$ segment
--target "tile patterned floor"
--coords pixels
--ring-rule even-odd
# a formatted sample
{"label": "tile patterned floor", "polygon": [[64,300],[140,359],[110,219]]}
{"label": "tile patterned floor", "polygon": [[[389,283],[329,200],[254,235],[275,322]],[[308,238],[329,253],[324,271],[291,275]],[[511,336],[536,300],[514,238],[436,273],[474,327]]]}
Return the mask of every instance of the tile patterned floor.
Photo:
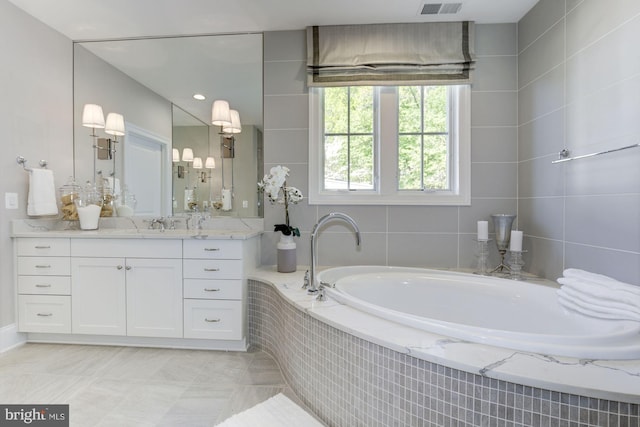
{"label": "tile patterned floor", "polygon": [[70,426],[119,426],[187,426],[192,427],[213,426],[230,416],[253,406],[281,392],[297,401],[285,383],[279,367],[269,355],[259,351],[246,353],[190,350],[46,344],[27,344],[0,354],[0,404],[70,404]]}

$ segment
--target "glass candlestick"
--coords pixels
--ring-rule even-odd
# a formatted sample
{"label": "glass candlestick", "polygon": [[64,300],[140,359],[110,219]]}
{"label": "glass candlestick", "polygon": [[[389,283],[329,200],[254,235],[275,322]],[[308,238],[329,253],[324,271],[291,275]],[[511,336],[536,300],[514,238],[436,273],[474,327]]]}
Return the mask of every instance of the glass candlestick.
{"label": "glass candlestick", "polygon": [[477,240],[476,243],[477,247],[476,250],[477,264],[476,271],[474,271],[475,274],[484,275],[489,275],[488,256],[489,256],[488,243],[491,240]]}
{"label": "glass candlestick", "polygon": [[510,271],[510,278],[514,280],[524,280],[524,276],[522,274],[522,268],[524,264],[523,260],[522,255],[525,251],[510,251],[511,256],[509,261]]}

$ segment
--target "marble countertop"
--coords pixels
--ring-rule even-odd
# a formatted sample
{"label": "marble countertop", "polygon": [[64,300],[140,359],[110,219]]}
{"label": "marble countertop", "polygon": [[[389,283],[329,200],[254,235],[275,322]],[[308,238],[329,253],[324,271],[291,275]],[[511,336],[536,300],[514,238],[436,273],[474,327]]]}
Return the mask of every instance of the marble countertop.
{"label": "marble countertop", "polygon": [[209,219],[204,222],[202,229],[186,229],[184,219],[180,219],[176,229],[150,229],[144,218],[119,218],[101,218],[98,230],[79,230],[77,222],[42,219],[21,219],[12,221],[11,237],[106,238],[166,239],[193,239],[244,240],[258,236],[263,233],[263,219],[247,219],[227,217]]}
{"label": "marble countertop", "polygon": [[288,302],[313,317],[341,330],[374,343],[411,356],[456,369],[514,383],[566,393],[611,400],[640,404],[640,360],[587,360],[533,353],[467,342],[401,325],[360,311],[342,304],[330,298],[320,303],[301,289],[305,267],[300,267],[296,273],[277,273],[274,267],[264,266],[252,273],[249,278],[273,285]]}

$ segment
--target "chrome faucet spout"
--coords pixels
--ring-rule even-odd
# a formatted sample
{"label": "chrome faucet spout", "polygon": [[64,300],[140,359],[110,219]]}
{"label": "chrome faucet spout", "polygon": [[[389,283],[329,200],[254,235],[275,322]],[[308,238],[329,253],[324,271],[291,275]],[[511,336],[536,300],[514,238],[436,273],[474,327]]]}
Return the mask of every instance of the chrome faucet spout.
{"label": "chrome faucet spout", "polygon": [[328,222],[335,220],[340,220],[349,224],[354,229],[356,237],[356,245],[360,247],[361,239],[360,231],[354,219],[346,214],[338,212],[333,212],[322,217],[315,225],[312,230],[311,237],[311,264],[309,272],[309,282],[308,293],[313,294],[317,293],[319,289],[316,277],[317,253],[317,235],[321,227]]}

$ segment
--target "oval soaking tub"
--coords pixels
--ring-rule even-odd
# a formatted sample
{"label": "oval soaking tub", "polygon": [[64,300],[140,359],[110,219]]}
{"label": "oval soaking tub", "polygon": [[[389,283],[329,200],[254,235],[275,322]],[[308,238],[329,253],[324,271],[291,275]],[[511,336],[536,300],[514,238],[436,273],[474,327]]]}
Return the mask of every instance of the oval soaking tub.
{"label": "oval soaking tub", "polygon": [[640,359],[640,322],[600,320],[567,311],[558,304],[555,287],[532,282],[523,282],[456,272],[414,268],[371,266],[333,267],[317,275],[319,281],[335,284],[335,288],[327,288],[327,295],[341,303],[371,314],[418,329],[463,340],[530,352],[587,359]]}

